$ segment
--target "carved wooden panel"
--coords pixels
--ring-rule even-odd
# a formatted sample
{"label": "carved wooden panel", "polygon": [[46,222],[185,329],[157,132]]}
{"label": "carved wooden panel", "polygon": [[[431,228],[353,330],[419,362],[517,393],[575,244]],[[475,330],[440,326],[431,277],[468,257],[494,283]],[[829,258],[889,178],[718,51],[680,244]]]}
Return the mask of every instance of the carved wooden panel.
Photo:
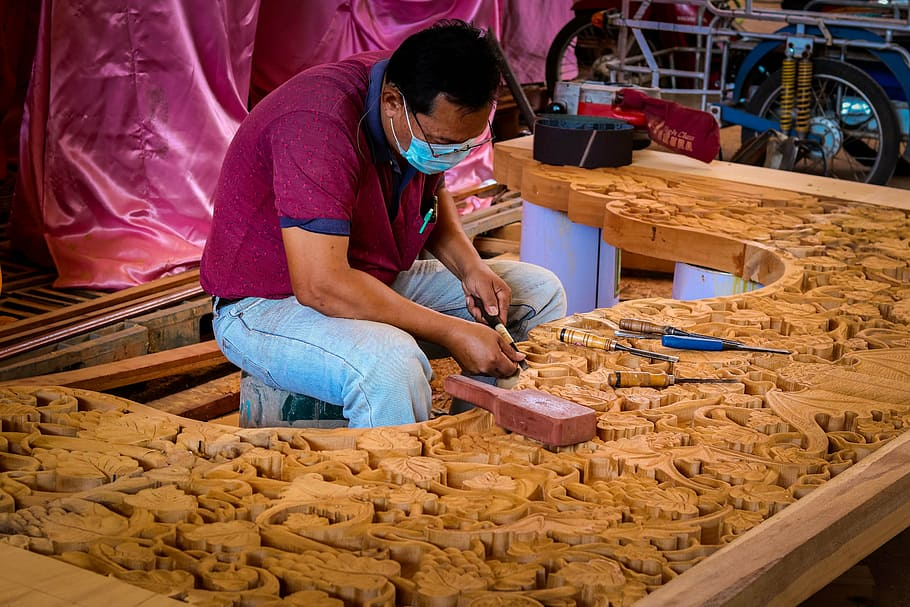
{"label": "carved wooden panel", "polygon": [[[599,217],[617,245],[651,255],[708,258],[768,285],[751,294],[691,302],[657,299],[626,302],[537,328],[523,345],[529,365],[516,387],[535,387],[590,407],[599,413],[596,439],[572,447],[553,449],[494,427],[483,410],[406,427],[365,430],[242,430],[176,418],[106,395],[72,388],[0,387],[0,533],[2,541],[198,605],[470,605],[619,606],[638,602],[691,570],[773,516],[825,491],[834,479],[900,442],[910,420],[910,224],[906,211],[865,206],[838,199],[738,185],[620,170],[599,172],[588,182],[584,172],[529,167],[525,180],[564,195],[567,212]],[[557,329],[570,326],[609,337],[624,316],[794,352],[790,356],[749,352],[681,352],[673,368],[624,353],[587,349],[557,341]],[[678,384],[664,389],[611,387],[609,373],[618,370],[669,371],[680,377],[734,378],[730,384]],[[670,352],[653,340],[625,341],[639,348]],[[824,507],[837,508],[839,492]]]}

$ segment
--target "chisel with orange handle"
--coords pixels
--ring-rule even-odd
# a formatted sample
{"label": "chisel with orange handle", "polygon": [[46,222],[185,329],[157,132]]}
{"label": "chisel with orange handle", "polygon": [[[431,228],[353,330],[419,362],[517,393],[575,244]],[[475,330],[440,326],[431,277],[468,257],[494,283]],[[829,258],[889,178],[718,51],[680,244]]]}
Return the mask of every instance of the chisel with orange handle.
{"label": "chisel with orange handle", "polygon": [[737,383],[741,380],[730,378],[679,378],[672,374],[641,371],[613,371],[608,374],[608,384],[613,388],[646,387],[660,388],[682,383]]}
{"label": "chisel with orange handle", "polygon": [[626,346],[615,341],[596,334],[576,329],[563,328],[558,331],[558,339],[566,344],[579,345],[585,347],[601,349],[609,351],[621,351],[638,356],[666,362],[675,363],[679,361],[679,357]]}

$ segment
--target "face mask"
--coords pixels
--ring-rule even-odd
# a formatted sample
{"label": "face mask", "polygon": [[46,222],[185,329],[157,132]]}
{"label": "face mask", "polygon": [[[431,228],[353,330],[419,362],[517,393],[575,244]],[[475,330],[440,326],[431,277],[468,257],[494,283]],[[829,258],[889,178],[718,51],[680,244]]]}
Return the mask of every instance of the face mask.
{"label": "face mask", "polygon": [[419,171],[426,174],[434,174],[443,172],[453,167],[463,160],[470,153],[476,138],[472,138],[462,143],[448,144],[433,144],[432,150],[427,142],[416,137],[410,123],[406,103],[402,96],[407,124],[411,137],[410,144],[408,150],[403,150],[397,137],[391,118],[390,123],[392,133],[399,151],[408,162]]}

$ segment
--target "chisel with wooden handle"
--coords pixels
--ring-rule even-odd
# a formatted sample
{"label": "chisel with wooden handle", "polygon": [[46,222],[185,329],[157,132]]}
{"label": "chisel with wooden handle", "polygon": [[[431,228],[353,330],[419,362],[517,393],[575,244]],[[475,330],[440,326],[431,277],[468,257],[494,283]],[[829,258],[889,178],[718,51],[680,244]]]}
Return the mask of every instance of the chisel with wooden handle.
{"label": "chisel with wooden handle", "polygon": [[[489,314],[481,302],[479,306],[482,316],[488,325],[500,334],[503,338],[507,340],[513,350],[520,353],[521,352],[517,346],[516,342],[500,319]],[[523,359],[517,363],[521,369],[527,369],[528,367],[527,362]]]}
{"label": "chisel with wooden handle", "polygon": [[660,388],[682,383],[737,383],[741,380],[730,378],[680,378],[672,374],[641,371],[616,371],[608,373],[608,384],[613,388],[646,387]]}
{"label": "chisel with wooden handle", "polygon": [[492,413],[496,424],[503,428],[552,446],[566,446],[590,440],[596,433],[597,416],[595,410],[535,389],[507,390],[460,375],[450,375],[444,380],[445,391],[454,397],[471,403]]}
{"label": "chisel with wooden handle", "polygon": [[647,321],[628,318],[624,318],[619,321],[619,328],[626,331],[638,333],[649,333],[661,335],[678,335],[683,336],[692,334],[688,332],[669,325],[660,325]]}
{"label": "chisel with wooden handle", "polygon": [[559,340],[565,343],[610,351],[623,351],[638,356],[661,361],[675,363],[680,359],[676,356],[663,354],[622,345],[615,341],[596,334],[575,329],[563,328],[559,330],[558,336]]}

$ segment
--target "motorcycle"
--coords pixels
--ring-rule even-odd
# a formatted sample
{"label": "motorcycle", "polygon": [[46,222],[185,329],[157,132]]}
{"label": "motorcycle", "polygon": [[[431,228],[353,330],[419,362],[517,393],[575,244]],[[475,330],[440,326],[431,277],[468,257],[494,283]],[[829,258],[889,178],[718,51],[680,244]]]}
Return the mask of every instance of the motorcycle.
{"label": "motorcycle", "polygon": [[[552,100],[556,83],[565,80],[594,80],[607,81],[610,77],[609,66],[621,52],[629,56],[635,55],[636,43],[622,36],[621,28],[608,24],[608,13],[619,11],[623,0],[576,0],[572,8],[575,15],[557,34],[549,47],[545,63],[546,87]],[[697,8],[690,4],[652,4],[645,13],[648,18],[665,23],[683,25],[705,24],[704,17]],[[686,46],[692,42],[691,36],[678,32],[666,30],[646,33],[647,40],[656,48],[670,49]],[[678,60],[685,64],[691,61],[686,58],[668,58],[668,61]],[[638,82],[625,81],[632,84],[644,84],[643,79]]]}
{"label": "motorcycle", "polygon": [[[785,0],[788,10],[752,10],[751,0],[745,0],[745,9],[707,0],[679,4],[648,0],[618,8],[615,1],[576,1],[577,16],[555,37],[547,59],[547,84],[552,92],[559,81],[572,79],[649,84],[667,91],[701,94],[703,109],[713,109],[725,125],[741,124],[743,148],[731,160],[871,183],[886,183],[894,171],[910,131],[907,100],[910,95],[910,26],[906,18],[906,0],[871,2],[844,0]],[[786,26],[769,33],[743,31],[742,19],[783,22]]]}

